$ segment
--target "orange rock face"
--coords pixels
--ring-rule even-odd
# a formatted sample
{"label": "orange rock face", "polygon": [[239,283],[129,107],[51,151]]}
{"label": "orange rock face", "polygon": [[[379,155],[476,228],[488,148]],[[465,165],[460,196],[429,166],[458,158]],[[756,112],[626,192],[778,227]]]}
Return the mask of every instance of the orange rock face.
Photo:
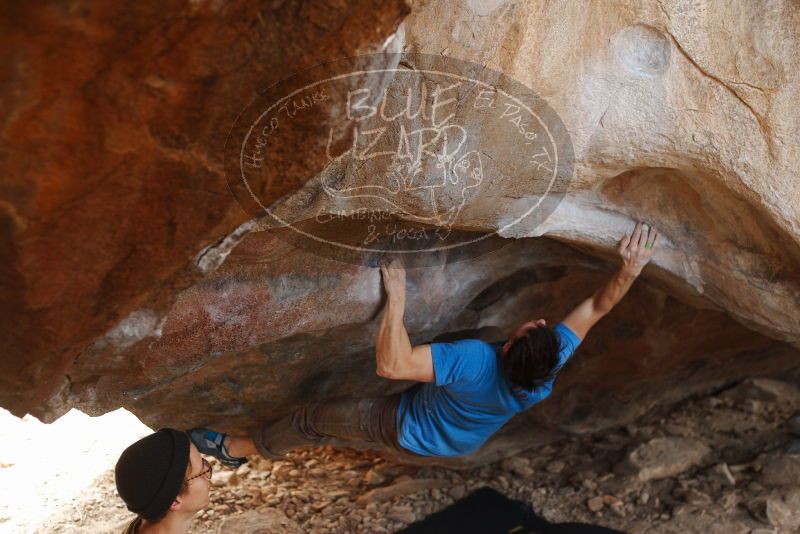
{"label": "orange rock face", "polygon": [[[2,252],[0,321],[5,348],[0,371],[0,403],[18,413],[43,413],[52,394],[69,386],[68,367],[87,343],[120,321],[151,293],[165,306],[193,280],[191,259],[205,246],[227,234],[248,218],[230,194],[221,172],[225,137],[242,106],[261,90],[302,69],[334,57],[372,51],[396,30],[407,10],[403,2],[342,2],[339,6],[276,2],[260,5],[244,2],[118,2],[77,2],[61,5],[9,4],[3,8],[1,33],[3,178],[0,193],[0,248]],[[299,165],[305,156],[299,152],[294,156]]]}

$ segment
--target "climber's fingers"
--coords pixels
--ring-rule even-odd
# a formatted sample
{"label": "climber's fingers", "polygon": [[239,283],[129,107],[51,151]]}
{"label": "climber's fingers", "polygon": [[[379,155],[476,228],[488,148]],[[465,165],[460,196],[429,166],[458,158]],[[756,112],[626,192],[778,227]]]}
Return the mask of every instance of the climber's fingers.
{"label": "climber's fingers", "polygon": [[635,227],[631,241],[629,245],[629,249],[631,253],[636,253],[639,247],[639,242],[641,237],[642,231],[642,222],[637,222]]}
{"label": "climber's fingers", "polygon": [[623,256],[627,255],[626,254],[626,250],[631,239],[631,236],[627,235],[625,235],[620,241],[617,249],[619,254]]}
{"label": "climber's fingers", "polygon": [[381,259],[383,267],[387,269],[398,270],[404,270],[404,266],[402,262],[399,258],[395,256],[391,256],[387,258],[385,254]]}
{"label": "climber's fingers", "polygon": [[397,268],[403,265],[398,264],[399,260],[398,258],[387,256],[387,254],[383,254],[378,260],[378,264],[382,271]]}
{"label": "climber's fingers", "polygon": [[656,229],[652,227],[648,229],[647,225],[644,226],[646,230],[643,234],[641,241],[641,246],[640,251],[644,257],[649,259],[650,254],[652,253],[652,249],[657,233]]}
{"label": "climber's fingers", "polygon": [[640,239],[638,245],[639,249],[643,249],[648,241],[649,235],[652,230],[650,226],[646,223],[642,223],[642,229]]}
{"label": "climber's fingers", "polygon": [[660,234],[656,231],[654,229],[655,235],[655,236],[652,241],[652,246],[651,244],[650,248],[651,251],[655,249],[660,239]]}
{"label": "climber's fingers", "polygon": [[384,254],[378,261],[384,283],[388,291],[392,292],[400,290],[405,287],[405,270],[403,265],[399,258],[393,257],[387,258]]}

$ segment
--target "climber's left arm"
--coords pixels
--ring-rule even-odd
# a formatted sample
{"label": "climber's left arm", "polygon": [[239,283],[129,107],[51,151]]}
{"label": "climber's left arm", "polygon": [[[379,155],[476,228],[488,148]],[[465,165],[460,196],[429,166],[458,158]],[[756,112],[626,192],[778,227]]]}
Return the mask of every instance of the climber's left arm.
{"label": "climber's left arm", "polygon": [[650,228],[639,221],[635,227],[632,236],[626,235],[618,242],[617,251],[622,260],[622,264],[615,274],[589,298],[584,301],[561,321],[577,335],[580,340],[584,339],[590,328],[609,312],[625,295],[646,264],[650,261],[653,251],[659,240],[659,235],[655,228]]}
{"label": "climber's left arm", "polygon": [[412,348],[403,320],[405,301],[405,270],[397,259],[388,263],[381,258],[380,267],[388,298],[381,324],[377,334],[376,347],[376,371],[378,375],[389,379],[434,382],[434,372],[430,345],[422,345]]}

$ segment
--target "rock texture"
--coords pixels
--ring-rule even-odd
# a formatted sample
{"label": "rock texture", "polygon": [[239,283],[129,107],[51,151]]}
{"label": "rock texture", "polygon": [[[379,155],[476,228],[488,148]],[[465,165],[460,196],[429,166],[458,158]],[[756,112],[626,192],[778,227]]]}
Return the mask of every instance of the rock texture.
{"label": "rock texture", "polygon": [[[204,249],[246,222],[248,218],[230,194],[222,173],[225,138],[242,106],[259,92],[299,70],[336,57],[381,51],[409,10],[401,0],[315,3],[287,2],[211,2],[76,2],[46,5],[12,3],[3,6],[0,27],[2,174],[0,193],[0,328],[5,350],[0,366],[0,403],[18,413],[30,411],[49,419],[64,411],[57,395],[70,389],[71,364],[86,345],[106,332],[123,346],[158,331],[157,313],[140,307],[145,302],[163,315],[179,294],[203,276],[193,260]],[[294,164],[303,165],[305,154],[293,152]],[[290,190],[303,184],[283,184]]]}
{"label": "rock texture", "polygon": [[[570,192],[553,217],[532,232],[578,244],[595,255],[609,249],[629,218],[654,219],[668,237],[651,275],[665,280],[682,280],[680,293],[699,295],[751,327],[797,344],[800,327],[798,308],[798,241],[800,233],[800,182],[797,178],[797,75],[800,10],[793,2],[774,2],[768,7],[749,4],[708,6],[658,1],[619,9],[600,4],[570,10],[561,2],[431,2],[422,2],[405,22],[406,50],[434,50],[494,66],[525,83],[547,99],[566,123],[576,150],[576,176],[570,185]],[[509,235],[515,238],[532,235],[523,225],[515,225]],[[429,32],[434,20],[439,31]]]}
{"label": "rock texture", "polygon": [[[722,393],[697,396],[670,406],[660,405],[627,426],[588,436],[574,436],[483,466],[465,469],[399,464],[373,452],[326,447],[295,451],[279,462],[257,458],[233,472],[215,461],[210,505],[200,513],[191,530],[203,534],[256,531],[253,524],[288,532],[329,533],[395,533],[414,521],[441,510],[476,489],[487,486],[530,505],[536,513],[551,522],[584,522],[602,525],[633,534],[704,532],[715,534],[797,533],[800,492],[796,484],[771,486],[764,483],[764,452],[781,462],[800,441],[800,433],[791,433],[790,419],[800,405],[788,395],[764,400],[750,381],[746,381]],[[112,470],[71,503],[39,525],[39,530],[82,533],[121,531],[113,526],[131,518],[115,494]],[[675,443],[685,440],[706,444],[709,453],[702,463],[668,477],[643,481],[619,472],[628,451],[648,447],[651,442],[664,440]],[[676,464],[666,456],[661,464],[655,457],[649,466],[665,470]],[[719,478],[720,465],[732,475],[733,483]],[[787,382],[782,389],[800,391]],[[21,524],[11,518],[11,527]]]}
{"label": "rock texture", "polygon": [[703,442],[692,439],[677,437],[667,437],[663,438],[656,438],[639,446],[628,454],[624,463],[620,464],[620,472],[632,474],[641,481],[670,477],[681,473],[701,462],[710,451]]}
{"label": "rock texture", "polygon": [[[287,243],[284,229],[241,209],[227,189],[223,166],[225,135],[244,104],[275,81],[324,59],[380,50],[440,54],[489,66],[532,88],[561,118],[572,140],[575,176],[555,212],[541,224],[518,223],[492,238],[498,251],[461,262],[455,250],[434,266],[410,271],[406,321],[414,344],[468,335],[499,341],[523,317],[544,317],[553,323],[594,291],[614,267],[613,244],[641,218],[662,231],[662,245],[626,299],[594,329],[559,379],[553,398],[515,420],[480,453],[486,461],[568,432],[589,432],[632,420],[652,406],[749,376],[797,367],[800,342],[800,182],[797,177],[800,9],[795,2],[721,3],[713,9],[669,1],[613,7],[598,3],[578,10],[558,2],[485,2],[432,0],[415,2],[297,3],[125,3],[6,6],[1,25],[3,177],[0,192],[0,245],[3,249],[1,326],[7,349],[0,368],[0,404],[20,414],[28,411],[50,421],[72,406],[97,414],[124,405],[152,426],[211,424],[236,432],[278,417],[302,403],[330,396],[379,394],[408,386],[384,382],[375,375],[373,346],[382,300],[378,270],[339,261]],[[263,173],[264,200],[300,220],[313,218],[305,183]],[[494,233],[513,206],[515,191],[502,191],[503,202],[474,201],[480,215],[460,221],[463,229]],[[316,152],[300,150],[302,131],[283,140],[281,166],[315,167]],[[323,118],[351,124],[341,109]]]}

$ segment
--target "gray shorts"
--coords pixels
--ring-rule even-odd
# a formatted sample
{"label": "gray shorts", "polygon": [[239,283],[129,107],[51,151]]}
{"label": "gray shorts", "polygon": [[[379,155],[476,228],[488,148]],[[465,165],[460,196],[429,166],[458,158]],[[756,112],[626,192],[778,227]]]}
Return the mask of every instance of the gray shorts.
{"label": "gray shorts", "polygon": [[397,430],[397,412],[401,394],[395,394],[390,396],[355,399],[351,398],[339,398],[313,403],[300,408],[277,422],[263,426],[254,432],[251,436],[258,450],[264,458],[277,459],[283,457],[286,453],[295,448],[322,445],[326,439],[331,438],[345,442],[355,442],[382,445],[405,455],[418,456],[404,448],[398,443]]}

